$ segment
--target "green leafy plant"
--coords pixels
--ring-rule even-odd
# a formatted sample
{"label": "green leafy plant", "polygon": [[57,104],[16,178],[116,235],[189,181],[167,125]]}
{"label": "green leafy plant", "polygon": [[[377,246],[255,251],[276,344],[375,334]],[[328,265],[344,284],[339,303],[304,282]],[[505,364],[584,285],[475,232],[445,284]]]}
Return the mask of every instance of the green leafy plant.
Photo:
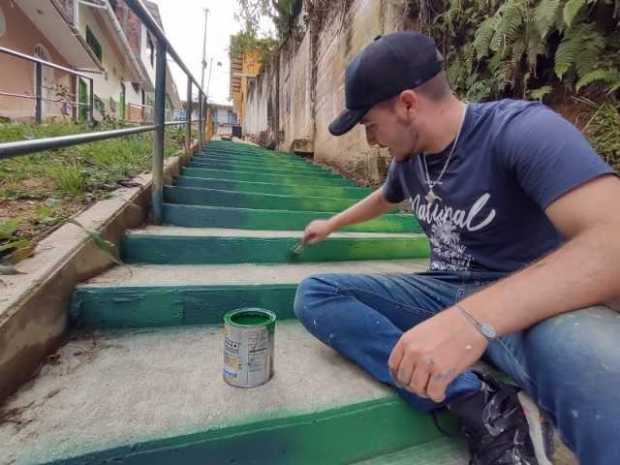
{"label": "green leafy plant", "polygon": [[541,100],[555,90],[583,91],[593,86],[607,86],[608,93],[613,93],[620,89],[620,34],[618,23],[620,16],[620,0],[508,0],[504,1],[486,0],[417,0],[409,2],[409,15],[417,21],[421,29],[433,35],[446,58],[448,75],[457,92],[472,100],[516,96]]}

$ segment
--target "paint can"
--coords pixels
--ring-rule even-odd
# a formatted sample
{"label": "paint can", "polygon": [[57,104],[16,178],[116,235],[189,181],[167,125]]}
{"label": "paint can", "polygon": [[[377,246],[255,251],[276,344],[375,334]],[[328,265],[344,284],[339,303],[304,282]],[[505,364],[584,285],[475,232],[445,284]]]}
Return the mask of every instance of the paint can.
{"label": "paint can", "polygon": [[273,375],[274,353],[274,343],[276,316],[273,311],[257,308],[243,308],[230,311],[224,315],[224,369],[223,376],[225,381],[232,386],[247,388],[255,387],[266,383]]}

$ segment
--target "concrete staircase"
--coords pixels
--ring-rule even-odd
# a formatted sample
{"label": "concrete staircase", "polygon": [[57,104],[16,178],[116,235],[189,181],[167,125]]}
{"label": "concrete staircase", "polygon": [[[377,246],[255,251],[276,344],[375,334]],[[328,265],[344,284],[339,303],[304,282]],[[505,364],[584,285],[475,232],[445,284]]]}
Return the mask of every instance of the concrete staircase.
{"label": "concrete staircase", "polygon": [[[467,464],[462,444],[442,436],[429,416],[416,413],[389,390],[308,334],[291,312],[297,283],[316,272],[411,272],[425,270],[429,247],[413,217],[396,213],[350,228],[297,255],[290,254],[308,222],[342,210],[370,192],[325,169],[288,154],[267,151],[251,145],[214,141],[185,167],[173,185],[165,188],[164,226],[152,226],[128,232],[122,244],[123,264],[76,288],[69,315],[75,329],[70,340],[32,383],[24,387],[8,407],[14,421],[0,425],[1,464],[100,464],[404,464]],[[222,379],[223,348],[222,315],[229,310],[247,306],[267,307],[277,313],[275,377],[262,387],[246,390],[228,387]],[[453,418],[443,417],[445,429],[454,429]]]}

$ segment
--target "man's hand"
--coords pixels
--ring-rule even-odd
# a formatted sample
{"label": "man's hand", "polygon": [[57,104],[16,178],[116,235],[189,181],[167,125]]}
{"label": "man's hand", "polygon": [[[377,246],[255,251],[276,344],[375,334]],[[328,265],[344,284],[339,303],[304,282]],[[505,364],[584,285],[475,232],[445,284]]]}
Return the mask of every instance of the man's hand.
{"label": "man's hand", "polygon": [[327,238],[334,230],[329,220],[315,220],[308,224],[304,231],[304,235],[302,239],[302,244],[313,244],[321,241]]}
{"label": "man's hand", "polygon": [[447,386],[460,374],[480,359],[487,347],[488,343],[484,336],[457,310],[453,308],[444,311],[404,333],[394,348],[389,358],[388,364],[394,380],[401,387],[423,398],[429,398],[436,402],[444,401]]}

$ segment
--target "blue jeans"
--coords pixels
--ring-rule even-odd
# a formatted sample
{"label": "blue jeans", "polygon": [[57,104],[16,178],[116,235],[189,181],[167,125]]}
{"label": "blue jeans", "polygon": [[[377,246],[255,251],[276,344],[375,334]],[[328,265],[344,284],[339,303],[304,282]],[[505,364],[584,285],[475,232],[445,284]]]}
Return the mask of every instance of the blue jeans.
{"label": "blue jeans", "polygon": [[[490,344],[484,356],[485,360],[511,377],[532,398],[559,429],[564,441],[577,455],[582,465],[614,465],[620,462],[620,315],[606,307],[593,307],[556,316],[525,330],[506,336]],[[482,287],[502,277],[501,273],[474,272],[452,273],[432,273],[354,275],[350,274],[319,274],[305,279],[298,288],[294,307],[297,317],[313,335],[359,365],[377,380],[390,385],[413,407],[422,411],[429,411],[442,406],[394,386],[387,364],[390,353],[404,331],[427,319]],[[446,394],[446,401],[479,389],[480,381],[472,371],[465,371],[449,385]]]}

